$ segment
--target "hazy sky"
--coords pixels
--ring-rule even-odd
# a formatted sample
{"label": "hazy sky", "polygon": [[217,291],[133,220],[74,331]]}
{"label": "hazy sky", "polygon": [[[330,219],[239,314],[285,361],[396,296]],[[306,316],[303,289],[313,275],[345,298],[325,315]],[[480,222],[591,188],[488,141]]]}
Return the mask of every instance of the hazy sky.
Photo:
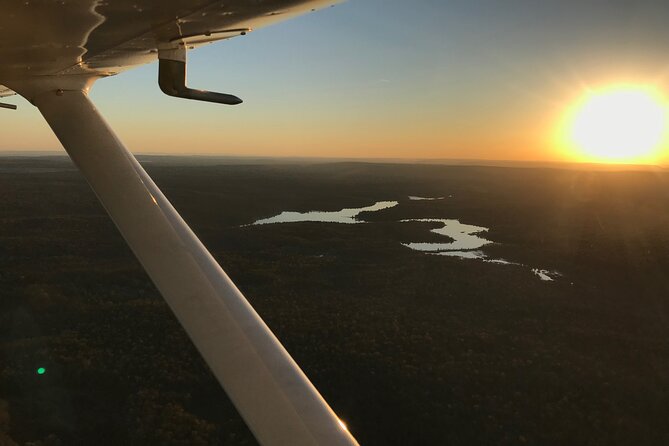
{"label": "hazy sky", "polygon": [[[165,97],[157,88],[157,64],[141,67],[97,83],[91,96],[132,152],[209,153],[236,155],[459,158],[533,160],[563,160],[568,155],[554,143],[558,125],[567,108],[582,95],[583,89],[619,82],[654,85],[669,94],[669,5],[665,1],[413,0],[351,0],[343,4],[191,52],[189,59],[189,82],[191,86],[236,94],[246,102],[236,108]],[[17,112],[0,110],[0,150],[60,150],[60,145],[33,107],[22,99],[9,98],[20,106]]]}

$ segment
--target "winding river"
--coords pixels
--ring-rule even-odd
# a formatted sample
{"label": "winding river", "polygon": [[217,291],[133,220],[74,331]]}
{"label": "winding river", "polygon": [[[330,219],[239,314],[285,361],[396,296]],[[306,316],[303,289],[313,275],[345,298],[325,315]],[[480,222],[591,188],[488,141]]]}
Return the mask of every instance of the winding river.
{"label": "winding river", "polygon": [[[432,242],[428,243],[421,242],[401,243],[407,248],[428,254],[483,261],[488,263],[504,265],[526,266],[521,264],[502,259],[491,259],[480,249],[495,242],[482,237],[482,234],[488,232],[489,228],[465,224],[456,219],[429,219],[411,219],[401,220],[402,223],[437,223],[441,225],[430,231],[449,238],[449,242],[437,243]],[[357,217],[364,212],[376,212],[398,206],[399,201],[381,201],[367,207],[355,208],[347,208],[337,211],[312,211],[303,213],[291,211],[285,211],[276,216],[258,220],[250,225],[261,225],[306,222],[313,222],[347,224],[367,223]],[[556,272],[532,267],[532,272],[542,281],[554,281],[560,274]],[[410,196],[408,200],[417,201],[425,201],[440,200],[444,197],[432,198]]]}

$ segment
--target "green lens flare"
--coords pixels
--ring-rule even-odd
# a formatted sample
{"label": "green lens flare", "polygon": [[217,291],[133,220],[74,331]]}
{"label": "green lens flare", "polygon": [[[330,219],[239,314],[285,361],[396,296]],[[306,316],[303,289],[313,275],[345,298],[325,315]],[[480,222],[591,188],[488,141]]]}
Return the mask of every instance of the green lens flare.
{"label": "green lens flare", "polygon": [[46,370],[44,367],[39,367],[37,370],[37,374],[40,375],[41,375],[45,374]]}

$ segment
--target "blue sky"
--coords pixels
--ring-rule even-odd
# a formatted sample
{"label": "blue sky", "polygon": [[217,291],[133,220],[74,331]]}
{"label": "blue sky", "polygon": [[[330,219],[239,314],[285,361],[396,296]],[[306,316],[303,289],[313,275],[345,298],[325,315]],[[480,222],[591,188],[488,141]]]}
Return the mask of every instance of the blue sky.
{"label": "blue sky", "polygon": [[[658,1],[589,1],[471,0],[445,1],[353,0],[336,6],[193,51],[189,56],[189,85],[236,94],[246,103],[233,108],[165,97],[156,86],[157,64],[144,66],[98,82],[90,95],[128,146],[135,152],[212,153],[239,155],[355,156],[513,159],[558,159],[562,157],[550,138],[561,113],[588,87],[618,82],[653,84],[666,91],[669,65],[669,6]],[[13,100],[21,106],[17,113],[2,112],[3,134],[0,150],[52,150],[60,147],[35,110],[23,100]]]}

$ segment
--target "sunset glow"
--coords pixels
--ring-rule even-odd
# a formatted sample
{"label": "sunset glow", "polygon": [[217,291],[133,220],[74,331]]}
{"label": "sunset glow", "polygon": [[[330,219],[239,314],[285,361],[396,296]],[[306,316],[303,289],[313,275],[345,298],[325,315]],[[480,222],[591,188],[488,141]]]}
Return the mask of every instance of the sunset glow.
{"label": "sunset glow", "polygon": [[[143,154],[362,159],[504,161],[522,162],[643,163],[669,167],[669,138],[658,109],[666,110],[669,93],[669,75],[666,64],[669,36],[669,10],[663,1],[620,2],[604,7],[598,2],[534,2],[511,0],[504,2],[416,2],[369,0],[340,2],[336,6],[188,52],[188,83],[193,87],[238,95],[245,103],[233,108],[182,100],[162,94],[157,84],[158,68],[156,62],[100,79],[89,93],[92,100],[131,152]],[[26,99],[12,95],[0,101],[18,105],[18,111],[0,111],[0,153],[65,152],[36,108]]]}
{"label": "sunset glow", "polygon": [[589,92],[581,98],[569,114],[564,130],[566,142],[574,150],[576,158],[582,161],[616,163],[655,163],[659,157],[667,131],[667,107],[661,95],[652,88],[632,85],[619,85]]}

